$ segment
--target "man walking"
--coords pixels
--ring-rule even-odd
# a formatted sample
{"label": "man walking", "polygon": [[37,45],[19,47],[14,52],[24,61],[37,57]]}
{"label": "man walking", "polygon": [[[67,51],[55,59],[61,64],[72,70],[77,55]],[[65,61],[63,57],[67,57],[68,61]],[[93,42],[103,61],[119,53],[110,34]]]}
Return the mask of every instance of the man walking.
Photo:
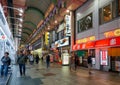
{"label": "man walking", "polygon": [[50,57],[49,53],[46,57],[46,61],[47,69],[50,65]]}
{"label": "man walking", "polygon": [[5,52],[5,54],[2,58],[1,60],[3,64],[2,63],[1,70],[1,75],[3,78],[3,74],[6,78],[8,74],[8,67],[10,64],[11,60],[9,56],[9,53],[7,52]]}
{"label": "man walking", "polygon": [[24,51],[20,51],[20,55],[18,56],[18,60],[17,61],[19,65],[20,73],[21,77],[23,74],[25,76],[26,67],[25,66],[27,57],[26,57],[25,53],[22,52]]}
{"label": "man walking", "polygon": [[88,68],[89,74],[91,74],[92,62],[92,57],[90,53],[88,55],[88,60],[87,58],[88,64]]}

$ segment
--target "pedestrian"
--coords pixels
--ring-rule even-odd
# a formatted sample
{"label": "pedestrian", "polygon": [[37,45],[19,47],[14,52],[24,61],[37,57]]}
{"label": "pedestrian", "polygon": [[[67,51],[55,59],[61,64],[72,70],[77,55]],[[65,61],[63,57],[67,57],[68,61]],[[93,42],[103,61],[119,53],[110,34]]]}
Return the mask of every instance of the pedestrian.
{"label": "pedestrian", "polygon": [[17,62],[19,65],[20,76],[25,76],[26,70],[26,63],[27,57],[25,53],[25,50],[24,52],[22,51],[20,51],[20,55],[19,53]]}
{"label": "pedestrian", "polygon": [[8,74],[8,68],[11,62],[11,60],[9,56],[9,53],[7,52],[5,52],[5,54],[1,59],[2,63],[1,70],[1,75],[3,78],[3,74],[6,78]]}
{"label": "pedestrian", "polygon": [[78,62],[79,62],[78,58],[77,53],[74,53],[74,60],[75,68],[75,72],[77,70]]}
{"label": "pedestrian", "polygon": [[40,59],[37,53],[35,60],[36,58],[36,64],[40,63],[39,62],[39,58]]}
{"label": "pedestrian", "polygon": [[34,58],[32,54],[30,53],[28,56],[30,64],[31,65],[33,65],[34,61]]}
{"label": "pedestrian", "polygon": [[71,56],[69,60],[69,64],[70,70],[71,71],[74,64],[73,59],[74,61],[74,56],[72,52],[71,51]]}
{"label": "pedestrian", "polygon": [[92,66],[92,57],[90,53],[89,52],[87,60],[88,64],[88,70],[89,74],[91,74]]}
{"label": "pedestrian", "polygon": [[46,57],[46,63],[48,69],[50,65],[50,56],[49,53]]}

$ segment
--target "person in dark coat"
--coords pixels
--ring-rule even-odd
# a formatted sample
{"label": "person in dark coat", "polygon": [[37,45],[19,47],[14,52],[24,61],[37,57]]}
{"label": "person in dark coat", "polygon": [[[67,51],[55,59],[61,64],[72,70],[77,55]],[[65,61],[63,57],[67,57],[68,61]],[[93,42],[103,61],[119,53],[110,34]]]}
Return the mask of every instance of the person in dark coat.
{"label": "person in dark coat", "polygon": [[89,74],[91,74],[92,62],[92,57],[90,53],[89,52],[87,60],[88,64],[88,68]]}
{"label": "person in dark coat", "polygon": [[35,60],[36,58],[36,64],[40,63],[39,62],[39,58],[40,59],[37,53]]}
{"label": "person in dark coat", "polygon": [[21,77],[23,74],[25,77],[26,68],[25,63],[26,65],[27,55],[26,57],[25,53],[22,52],[24,51],[20,51],[20,55],[19,53],[17,62],[19,65],[19,69]]}
{"label": "person in dark coat", "polygon": [[76,72],[77,68],[79,61],[77,54],[78,53],[74,53],[74,57],[75,69]]}
{"label": "person in dark coat", "polygon": [[[7,52],[5,52],[5,54],[1,59],[2,63],[3,63],[1,67],[1,76],[5,75],[3,76],[7,77],[8,73],[8,67],[10,64],[11,60],[9,56],[9,53]],[[3,70],[4,70],[4,71],[3,72]]]}
{"label": "person in dark coat", "polygon": [[46,57],[46,63],[48,69],[50,65],[50,56],[49,53]]}

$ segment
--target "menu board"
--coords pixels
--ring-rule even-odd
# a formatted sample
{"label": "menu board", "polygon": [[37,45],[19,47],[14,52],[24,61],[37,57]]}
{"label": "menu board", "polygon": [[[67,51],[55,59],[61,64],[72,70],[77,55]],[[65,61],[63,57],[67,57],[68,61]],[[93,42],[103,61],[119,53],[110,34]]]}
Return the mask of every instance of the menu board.
{"label": "menu board", "polygon": [[107,51],[106,50],[102,50],[101,52],[100,50],[100,53],[101,65],[108,65],[108,58]]}

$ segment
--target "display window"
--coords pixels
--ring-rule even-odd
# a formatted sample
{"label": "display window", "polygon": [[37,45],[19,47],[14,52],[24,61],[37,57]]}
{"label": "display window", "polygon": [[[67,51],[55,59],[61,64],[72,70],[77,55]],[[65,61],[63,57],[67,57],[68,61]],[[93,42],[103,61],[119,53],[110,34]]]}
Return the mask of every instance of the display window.
{"label": "display window", "polygon": [[108,5],[104,7],[103,10],[103,18],[104,22],[110,21],[112,18],[112,12],[111,5]]}
{"label": "display window", "polygon": [[119,3],[120,5],[120,0],[118,0],[118,3],[117,0],[113,0],[111,3],[107,4],[101,8],[99,10],[99,24],[103,24],[112,20],[118,16],[116,15],[120,15],[120,7]]}

